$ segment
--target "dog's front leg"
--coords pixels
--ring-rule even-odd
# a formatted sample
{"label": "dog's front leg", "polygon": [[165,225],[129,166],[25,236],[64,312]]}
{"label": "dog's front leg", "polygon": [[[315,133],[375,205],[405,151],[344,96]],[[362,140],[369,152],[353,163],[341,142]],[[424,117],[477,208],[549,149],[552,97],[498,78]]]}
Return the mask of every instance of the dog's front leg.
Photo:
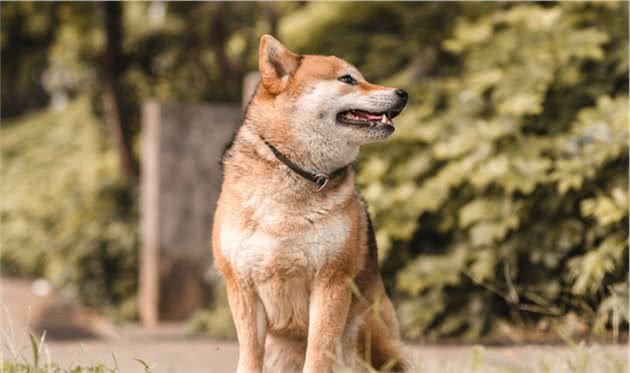
{"label": "dog's front leg", "polygon": [[309,325],[306,358],[303,373],[330,373],[334,362],[336,344],[339,340],[345,326],[351,299],[351,292],[343,279],[343,280],[318,282],[312,291],[309,308]]}
{"label": "dog's front leg", "polygon": [[227,286],[228,298],[230,307],[235,323],[239,345],[239,355],[237,373],[261,373],[263,369],[264,347],[267,330],[267,321],[265,309],[257,294],[252,286],[240,284],[235,281],[228,281]]}

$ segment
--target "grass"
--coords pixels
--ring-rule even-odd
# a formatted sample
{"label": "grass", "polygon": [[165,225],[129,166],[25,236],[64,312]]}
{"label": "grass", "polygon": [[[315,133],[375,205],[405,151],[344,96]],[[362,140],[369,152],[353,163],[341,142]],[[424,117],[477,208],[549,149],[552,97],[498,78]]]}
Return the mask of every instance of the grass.
{"label": "grass", "polygon": [[[118,368],[116,357],[112,355],[114,365],[111,368],[103,363],[97,363],[89,366],[85,366],[78,364],[71,364],[67,367],[63,367],[52,361],[50,354],[45,344],[45,332],[39,340],[30,333],[32,360],[30,361],[16,357],[11,361],[5,361],[0,352],[0,373],[118,373],[122,371]],[[145,373],[153,373],[150,365],[142,359],[135,358],[139,365],[143,368]],[[43,351],[45,354],[46,361],[41,361]]]}
{"label": "grass", "polygon": [[[113,368],[103,363],[97,363],[86,366],[80,364],[72,363],[65,367],[53,361],[50,351],[46,343],[46,330],[38,338],[33,334],[29,333],[29,346],[17,346],[14,324],[13,320],[5,305],[0,311],[0,325],[3,327],[0,330],[0,373],[121,373],[116,358],[112,353]],[[144,369],[145,373],[152,373],[148,363],[140,359],[136,359]],[[27,358],[23,353],[24,350],[30,350],[30,358]]]}
{"label": "grass", "polygon": [[[447,359],[442,359],[439,366],[432,366],[424,365],[418,361],[410,373],[628,373],[628,362],[606,351],[598,346],[587,346],[584,342],[569,348],[569,352],[560,356],[546,354],[535,357],[536,361],[535,368],[532,368],[532,361],[524,361],[523,356],[507,359],[488,356],[484,347],[480,346],[473,347],[471,353],[460,361],[451,361]],[[4,356],[0,352],[0,373],[116,373],[123,372],[119,369],[116,357],[112,354],[113,368],[103,363],[97,363],[87,366],[72,364],[66,367],[61,366],[53,361],[46,346],[45,333],[38,338],[30,334],[30,360],[16,353],[10,360],[4,360]],[[146,373],[152,373],[150,364],[141,359],[135,359],[138,363],[140,368]],[[340,368],[339,373],[352,373],[348,369]],[[368,373],[379,373],[374,369],[368,367]],[[5,348],[10,351],[16,350],[5,344]]]}
{"label": "grass", "polygon": [[[115,373],[119,371],[115,357],[113,355],[114,365],[113,369],[101,363],[90,366],[84,366],[72,364],[67,367],[60,366],[52,361],[49,351],[45,344],[45,338],[46,334],[45,331],[39,339],[32,334],[29,335],[31,346],[31,361],[29,361],[17,353],[15,348],[5,345],[12,355],[12,361],[4,361],[4,356],[0,353],[0,373],[96,373]],[[142,362],[147,369],[149,366]],[[45,357],[45,361],[41,360]],[[145,371],[150,373],[150,370]]]}
{"label": "grass", "polygon": [[112,369],[100,364],[91,367],[75,366],[68,368],[63,368],[54,364],[38,367],[33,365],[9,362],[5,362],[0,368],[0,372],[5,373],[110,373],[119,372],[117,368]]}

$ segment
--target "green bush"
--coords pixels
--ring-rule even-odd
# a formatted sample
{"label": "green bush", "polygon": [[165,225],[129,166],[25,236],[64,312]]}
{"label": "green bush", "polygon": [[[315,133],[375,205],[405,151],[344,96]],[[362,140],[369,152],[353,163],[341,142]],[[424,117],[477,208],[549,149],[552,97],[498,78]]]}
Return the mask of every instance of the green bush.
{"label": "green bush", "polygon": [[116,179],[115,157],[106,145],[105,130],[92,114],[87,99],[79,99],[60,112],[47,112],[4,123],[0,133],[2,140],[1,154],[2,166],[1,172],[3,201],[0,211],[2,230],[0,237],[0,263],[3,273],[44,276],[79,299],[85,304],[107,310],[117,310],[117,316],[128,318],[135,316],[134,295],[136,291],[137,224],[136,191]]}
{"label": "green bush", "polygon": [[459,17],[450,36],[440,42],[440,48],[457,60],[458,69],[443,76],[427,77],[408,86],[416,99],[399,122],[398,134],[391,143],[373,147],[363,159],[359,181],[375,217],[385,270],[395,275],[392,285],[398,295],[401,324],[407,337],[440,337],[458,334],[471,339],[490,331],[504,320],[521,324],[547,316],[562,317],[576,312],[584,323],[604,325],[611,297],[619,297],[608,287],[627,288],[628,258],[628,92],[627,5],[606,3],[502,6],[479,17]]}
{"label": "green bush", "polygon": [[[281,38],[293,49],[308,53],[333,53],[354,62],[367,77],[410,90],[410,105],[397,122],[397,134],[389,141],[366,148],[360,161],[359,184],[374,216],[383,277],[398,307],[403,334],[409,339],[457,336],[470,340],[486,334],[518,339],[512,326],[529,327],[533,325],[565,337],[575,331],[603,332],[627,327],[628,263],[628,34],[627,3],[482,4],[388,3],[312,3],[288,13],[280,22]],[[193,325],[214,333],[223,322],[225,303],[218,302],[213,310],[197,316]]]}

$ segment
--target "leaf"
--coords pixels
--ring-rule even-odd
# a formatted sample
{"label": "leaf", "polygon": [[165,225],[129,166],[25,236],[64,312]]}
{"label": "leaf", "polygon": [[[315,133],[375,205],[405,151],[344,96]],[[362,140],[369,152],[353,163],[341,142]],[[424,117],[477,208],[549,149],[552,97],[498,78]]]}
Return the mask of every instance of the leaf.
{"label": "leaf", "polygon": [[29,333],[29,337],[31,345],[31,350],[33,357],[33,364],[35,368],[39,368],[39,345],[38,341],[33,334]]}
{"label": "leaf", "polygon": [[578,294],[594,293],[601,287],[604,276],[613,272],[622,265],[623,254],[627,247],[628,242],[627,238],[623,238],[619,235],[614,235],[603,240],[603,242],[594,249],[581,256],[571,259],[568,264],[569,273],[569,277],[574,280],[572,291]]}

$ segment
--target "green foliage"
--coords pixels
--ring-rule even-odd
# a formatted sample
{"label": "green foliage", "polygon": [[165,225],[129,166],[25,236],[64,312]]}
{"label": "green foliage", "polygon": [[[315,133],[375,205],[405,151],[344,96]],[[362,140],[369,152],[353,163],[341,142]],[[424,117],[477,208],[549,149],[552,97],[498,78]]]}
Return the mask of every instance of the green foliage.
{"label": "green foliage", "polygon": [[0,237],[0,262],[3,272],[46,276],[58,285],[63,285],[86,304],[107,310],[117,308],[118,316],[127,318],[135,316],[134,298],[129,295],[136,293],[137,232],[136,191],[116,180],[114,155],[106,147],[99,123],[90,112],[87,99],[79,99],[62,112],[48,112],[5,123],[0,132],[2,139],[1,159],[3,166],[1,170],[3,202],[0,211],[2,230]]}
{"label": "green foliage", "polygon": [[458,13],[465,9],[471,14],[475,14],[488,8],[487,4],[476,4],[472,6],[456,3],[448,5],[433,3],[400,3],[372,2],[364,3],[359,6],[347,2],[331,3],[319,3],[315,2],[288,12],[280,23],[280,36],[287,46],[307,54],[335,54],[359,66],[363,74],[373,80],[397,76],[405,78],[416,77],[424,72],[427,66],[442,56],[436,46],[445,36]]}
{"label": "green foliage", "polygon": [[355,63],[370,78],[384,79],[385,84],[402,85],[412,93],[409,108],[397,122],[397,133],[389,143],[372,146],[362,159],[359,181],[375,217],[382,264],[388,286],[397,297],[403,330],[408,337],[460,335],[471,338],[492,330],[503,320],[520,323],[550,315],[556,317],[578,312],[595,330],[602,331],[617,318],[617,326],[627,323],[627,313],[620,312],[620,304],[627,300],[627,293],[618,290],[627,284],[628,203],[627,180],[628,145],[628,33],[627,4],[615,3],[587,4],[448,4],[396,4],[374,3],[360,7],[343,4],[311,4],[286,17],[282,24],[283,38],[301,49],[327,53],[334,51]]}
{"label": "green foliage", "polygon": [[[480,16],[460,15],[449,36],[440,42],[441,51],[452,55],[456,70],[440,66],[434,68],[435,73],[407,84],[413,100],[406,114],[399,121],[397,134],[391,143],[372,147],[363,159],[359,180],[375,216],[384,269],[397,277],[390,283],[399,298],[401,323],[407,337],[438,337],[457,334],[472,338],[488,331],[497,321],[506,318],[514,322],[537,319],[546,314],[561,316],[578,309],[585,322],[592,324],[596,313],[600,332],[613,302],[608,285],[627,283],[628,237],[628,169],[627,4],[608,4],[502,5]],[[442,68],[450,72],[437,76]]]}
{"label": "green foliage", "polygon": [[[67,101],[72,103],[61,112],[36,114],[3,121],[2,136],[2,181],[3,204],[0,210],[2,225],[0,264],[4,273],[45,276],[87,304],[103,310],[113,310],[119,317],[130,318],[136,315],[135,299],[137,276],[137,189],[115,178],[116,158],[106,141],[108,134],[102,126],[102,69],[105,44],[104,9],[102,3],[61,3],[37,5],[24,3],[2,3],[2,116],[22,114],[50,102],[53,109],[64,108]],[[122,7],[122,65],[117,77],[121,86],[123,102],[121,110],[126,113],[130,123],[125,123],[132,137],[138,135],[142,106],[147,100],[176,101],[240,101],[242,75],[256,66],[258,39],[261,33],[269,32],[277,12],[275,5],[235,3],[158,3],[125,3]],[[277,7],[290,9],[292,5],[284,4]]]}
{"label": "green foliage", "polygon": [[[241,81],[245,73],[257,67],[257,49],[259,36],[270,29],[267,8],[271,9],[273,5],[221,2],[155,3],[129,2],[122,7],[122,26],[121,37],[123,65],[118,77],[120,84],[123,88],[124,110],[130,115],[133,132],[138,133],[142,106],[149,100],[186,102],[229,101],[240,101]],[[46,87],[52,96],[65,96],[72,97],[78,94],[89,94],[93,99],[93,109],[99,114],[103,109],[100,97],[102,93],[101,80],[102,56],[105,46],[102,3],[60,3],[53,12],[59,19],[50,50],[46,71]]]}

